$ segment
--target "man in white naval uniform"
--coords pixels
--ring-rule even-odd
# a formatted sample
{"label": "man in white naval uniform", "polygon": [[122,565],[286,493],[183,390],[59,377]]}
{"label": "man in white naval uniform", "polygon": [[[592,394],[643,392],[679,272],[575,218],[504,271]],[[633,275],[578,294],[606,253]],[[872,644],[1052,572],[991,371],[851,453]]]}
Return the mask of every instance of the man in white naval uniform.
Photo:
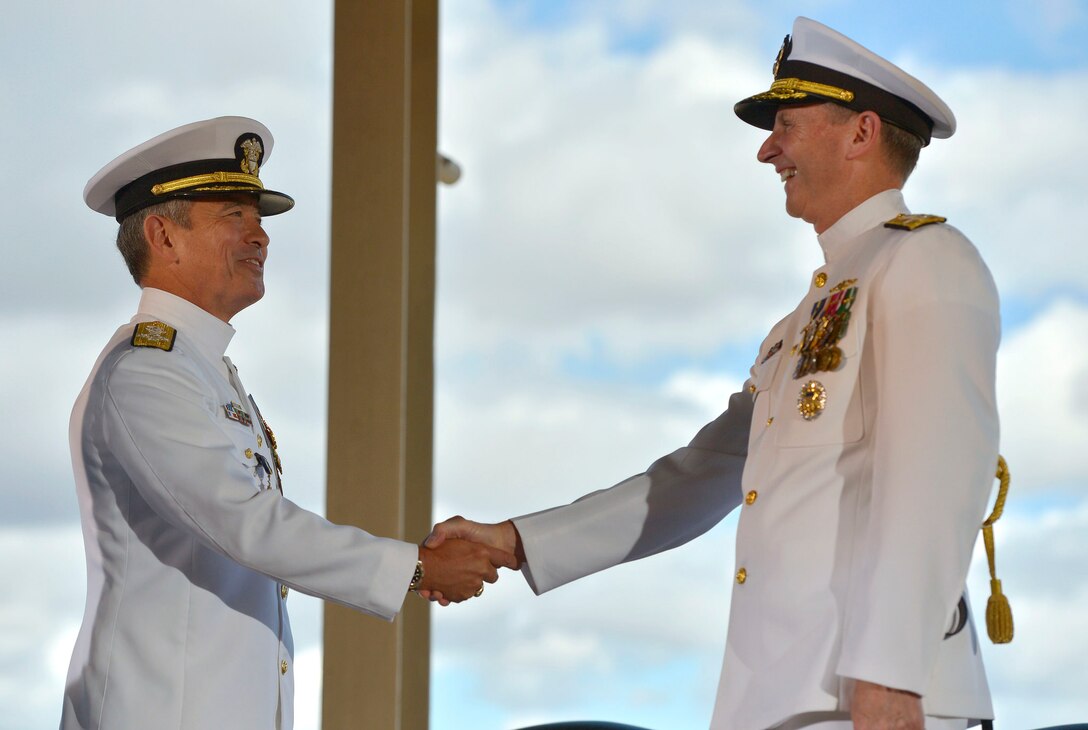
{"label": "man in white naval uniform", "polygon": [[479,594],[484,581],[495,581],[497,565],[515,566],[512,555],[462,541],[451,551],[435,551],[329,522],[283,497],[275,439],[225,353],[234,331],[228,320],[264,295],[263,272],[269,242],[260,217],[285,212],[294,204],[289,196],[264,189],[258,170],[271,151],[272,137],[262,124],[242,117],[221,117],[174,129],[118,157],[89,181],[84,198],[91,208],[119,220],[118,246],[143,293],[136,316],[116,332],[99,357],[73,409],[70,438],[87,555],[88,597],[67,680],[61,722],[62,729],[127,729],[290,728],[292,724],[292,639],[285,605],[290,587],[392,621],[408,590],[444,586],[460,600]]}
{"label": "man in white naval uniform", "polygon": [[646,472],[568,505],[489,526],[456,518],[436,526],[426,544],[441,544],[446,537],[471,538],[516,551],[528,583],[538,594],[608,567],[677,546],[703,533],[735,507],[740,508],[729,630],[712,726],[716,730],[820,728],[963,728],[992,717],[990,698],[965,594],[966,573],[995,473],[998,437],[994,379],[999,332],[998,299],[990,274],[970,241],[939,217],[910,215],[899,191],[930,137],[950,137],[956,125],[951,111],[929,88],[890,63],[820,23],[799,17],[779,53],[770,90],[739,102],[734,109],[743,121],[771,131],[757,157],[772,166],[784,182],[787,212],[814,225],[825,259],[796,310],[775,325],[761,346],[742,391],[730,399],[727,411],[700,431],[689,445],[653,463]]}

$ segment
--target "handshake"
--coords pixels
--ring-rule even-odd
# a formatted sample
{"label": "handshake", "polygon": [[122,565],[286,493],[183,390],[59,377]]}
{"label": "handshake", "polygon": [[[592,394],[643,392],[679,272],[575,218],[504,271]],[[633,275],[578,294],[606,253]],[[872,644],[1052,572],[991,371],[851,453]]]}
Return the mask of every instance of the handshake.
{"label": "handshake", "polygon": [[518,533],[511,521],[492,524],[478,523],[456,516],[435,525],[419,549],[419,556],[423,569],[422,578],[413,587],[420,596],[444,606],[480,596],[483,592],[485,583],[495,583],[498,578],[498,568],[517,569],[526,561]]}

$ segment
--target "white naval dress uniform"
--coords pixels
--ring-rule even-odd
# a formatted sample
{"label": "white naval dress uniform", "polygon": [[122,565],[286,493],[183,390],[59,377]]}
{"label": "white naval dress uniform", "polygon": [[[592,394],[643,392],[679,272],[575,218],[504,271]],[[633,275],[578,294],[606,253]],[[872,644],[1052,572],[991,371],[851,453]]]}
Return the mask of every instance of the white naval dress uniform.
{"label": "white naval dress uniform", "polygon": [[[934,224],[907,231],[881,225],[907,210],[899,190],[889,190],[868,199],[819,236],[826,260],[798,308],[770,330],[741,393],[732,396],[726,412],[702,429],[689,445],[655,462],[646,472],[566,506],[515,519],[528,562],[522,571],[537,594],[613,565],[677,546],[703,533],[735,507],[741,506],[728,637],[712,726],[714,730],[765,730],[794,718],[848,720],[850,681],[861,679],[921,694],[926,716],[974,720],[993,717],[974,624],[945,639],[964,586],[972,551],[993,482],[999,443],[994,376],[1000,325],[997,294],[990,274],[972,244],[950,225]],[[806,326],[826,310],[829,297],[852,295],[849,324],[838,344],[843,358],[836,368],[795,377]],[[803,418],[798,405],[802,387],[815,380],[826,399],[811,421]]]}
{"label": "white naval dress uniform", "polygon": [[292,640],[285,602],[288,587],[392,621],[399,610],[417,559],[416,545],[372,536],[356,527],[334,525],[282,496],[267,433],[224,354],[234,328],[186,301],[162,291],[145,289],[134,322],[162,321],[177,331],[171,351],[131,345],[135,324],[122,326],[103,351],[73,409],[70,437],[87,556],[88,592],[83,624],[75,646],[67,680],[61,722],[62,730],[261,728],[287,730],[292,726]]}

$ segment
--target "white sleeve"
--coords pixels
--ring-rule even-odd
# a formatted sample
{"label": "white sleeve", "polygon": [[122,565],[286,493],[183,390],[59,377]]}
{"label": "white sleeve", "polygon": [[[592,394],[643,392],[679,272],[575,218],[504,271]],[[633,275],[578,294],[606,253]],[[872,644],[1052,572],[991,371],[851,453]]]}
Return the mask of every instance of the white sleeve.
{"label": "white sleeve", "polygon": [[964,587],[972,552],[994,481],[999,436],[995,392],[995,362],[1000,333],[997,293],[989,273],[974,247],[955,229],[943,226],[907,234],[877,287],[871,315],[873,384],[876,398],[871,493],[855,552],[838,674],[922,694],[933,669],[950,616]]}
{"label": "white sleeve", "polygon": [[700,430],[690,444],[654,462],[646,472],[630,478],[610,488],[588,494],[571,504],[514,519],[528,560],[522,570],[531,588],[538,594],[615,565],[646,557],[685,543],[709,530],[741,502],[740,482],[747,450],[753,401],[746,390],[732,396],[727,411]]}
{"label": "white sleeve", "polygon": [[187,531],[204,544],[244,566],[305,592],[391,621],[401,607],[417,558],[417,547],[401,541],[375,537],[358,528],[334,524],[284,498],[277,490],[259,491],[231,439],[203,382],[182,356],[162,357],[162,352],[136,350],[124,354],[104,377],[103,428],[110,446],[140,494],[160,517]]}

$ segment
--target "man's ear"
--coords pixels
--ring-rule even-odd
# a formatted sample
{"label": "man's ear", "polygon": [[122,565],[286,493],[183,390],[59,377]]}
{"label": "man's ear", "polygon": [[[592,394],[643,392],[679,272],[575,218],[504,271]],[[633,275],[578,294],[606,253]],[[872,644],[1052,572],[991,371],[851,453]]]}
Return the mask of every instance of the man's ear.
{"label": "man's ear", "polygon": [[170,230],[172,226],[171,221],[159,215],[151,214],[145,218],[143,225],[143,233],[149,247],[152,258],[172,262],[177,261],[177,251],[170,234]]}
{"label": "man's ear", "polygon": [[862,111],[853,119],[853,135],[847,155],[847,159],[855,159],[872,151],[879,143],[883,121],[874,111]]}

